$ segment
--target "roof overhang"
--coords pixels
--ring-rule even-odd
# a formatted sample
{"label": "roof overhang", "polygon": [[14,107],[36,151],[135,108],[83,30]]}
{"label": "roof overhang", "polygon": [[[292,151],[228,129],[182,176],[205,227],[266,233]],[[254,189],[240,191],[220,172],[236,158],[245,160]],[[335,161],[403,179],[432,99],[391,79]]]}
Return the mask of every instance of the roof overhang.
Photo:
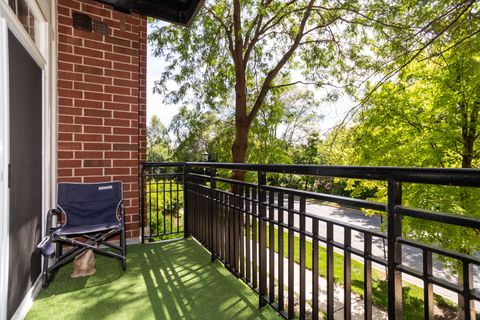
{"label": "roof overhang", "polygon": [[147,16],[163,20],[184,26],[189,26],[204,3],[204,0],[96,0],[111,5],[117,10],[130,13],[131,12],[135,12]]}

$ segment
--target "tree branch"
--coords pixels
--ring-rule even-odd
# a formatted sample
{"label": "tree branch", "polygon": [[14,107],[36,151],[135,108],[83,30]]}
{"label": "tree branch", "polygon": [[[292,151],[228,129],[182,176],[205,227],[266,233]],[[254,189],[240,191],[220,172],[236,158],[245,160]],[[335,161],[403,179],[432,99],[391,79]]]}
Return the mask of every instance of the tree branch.
{"label": "tree branch", "polygon": [[252,109],[248,115],[248,121],[251,123],[255,117],[256,114],[262,105],[267,94],[270,89],[270,85],[279,72],[288,61],[298,47],[300,43],[304,33],[305,27],[310,16],[314,2],[314,0],[310,0],[309,4],[303,15],[299,28],[298,32],[293,43],[289,49],[280,60],[276,66],[268,73],[262,85],[261,89],[253,106]]}

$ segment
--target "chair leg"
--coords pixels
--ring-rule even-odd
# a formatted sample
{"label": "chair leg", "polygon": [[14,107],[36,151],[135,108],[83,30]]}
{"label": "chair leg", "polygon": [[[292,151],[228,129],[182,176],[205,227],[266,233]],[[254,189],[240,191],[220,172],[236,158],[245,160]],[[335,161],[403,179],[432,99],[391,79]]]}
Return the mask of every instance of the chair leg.
{"label": "chair leg", "polygon": [[42,285],[45,289],[46,288],[49,286],[49,282],[48,265],[48,257],[43,257],[43,262],[42,279]]}
{"label": "chair leg", "polygon": [[121,234],[120,236],[121,244],[120,244],[122,248],[122,257],[123,255],[122,264],[122,270],[125,271],[126,269],[126,241],[125,228],[122,228]]}

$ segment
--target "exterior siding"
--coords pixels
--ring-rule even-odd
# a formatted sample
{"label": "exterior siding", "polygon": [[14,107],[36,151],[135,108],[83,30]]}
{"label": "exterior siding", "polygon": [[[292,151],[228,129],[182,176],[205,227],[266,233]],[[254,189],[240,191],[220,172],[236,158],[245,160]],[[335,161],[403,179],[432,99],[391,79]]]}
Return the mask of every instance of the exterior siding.
{"label": "exterior siding", "polygon": [[[112,10],[110,6],[91,1],[65,0],[58,0],[58,173],[58,182],[93,182],[115,180],[122,180],[124,184],[124,202],[126,209],[127,238],[139,237],[139,164],[146,160],[146,18],[136,14],[127,14]],[[80,12],[108,25],[108,35],[73,29],[72,12]]]}

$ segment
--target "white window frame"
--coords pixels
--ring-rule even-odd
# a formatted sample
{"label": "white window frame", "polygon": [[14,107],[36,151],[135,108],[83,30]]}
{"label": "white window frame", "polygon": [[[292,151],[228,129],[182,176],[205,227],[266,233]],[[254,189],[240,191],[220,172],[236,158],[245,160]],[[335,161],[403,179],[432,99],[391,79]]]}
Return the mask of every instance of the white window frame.
{"label": "white window frame", "polygon": [[[8,0],[0,0],[0,320],[6,319],[8,291],[9,245],[9,193],[8,184],[9,142],[10,137],[9,118],[9,100],[8,31],[11,31],[42,70],[42,234],[45,234],[46,211],[55,203],[56,164],[57,140],[56,132],[57,118],[56,71],[57,52],[55,35],[56,31],[56,14],[57,0],[51,1],[49,17],[50,21],[48,21],[35,0],[26,0],[32,14],[38,23],[38,27],[35,31],[35,43],[31,38],[8,4]],[[13,318],[23,318],[40,286],[39,278],[18,309]]]}

